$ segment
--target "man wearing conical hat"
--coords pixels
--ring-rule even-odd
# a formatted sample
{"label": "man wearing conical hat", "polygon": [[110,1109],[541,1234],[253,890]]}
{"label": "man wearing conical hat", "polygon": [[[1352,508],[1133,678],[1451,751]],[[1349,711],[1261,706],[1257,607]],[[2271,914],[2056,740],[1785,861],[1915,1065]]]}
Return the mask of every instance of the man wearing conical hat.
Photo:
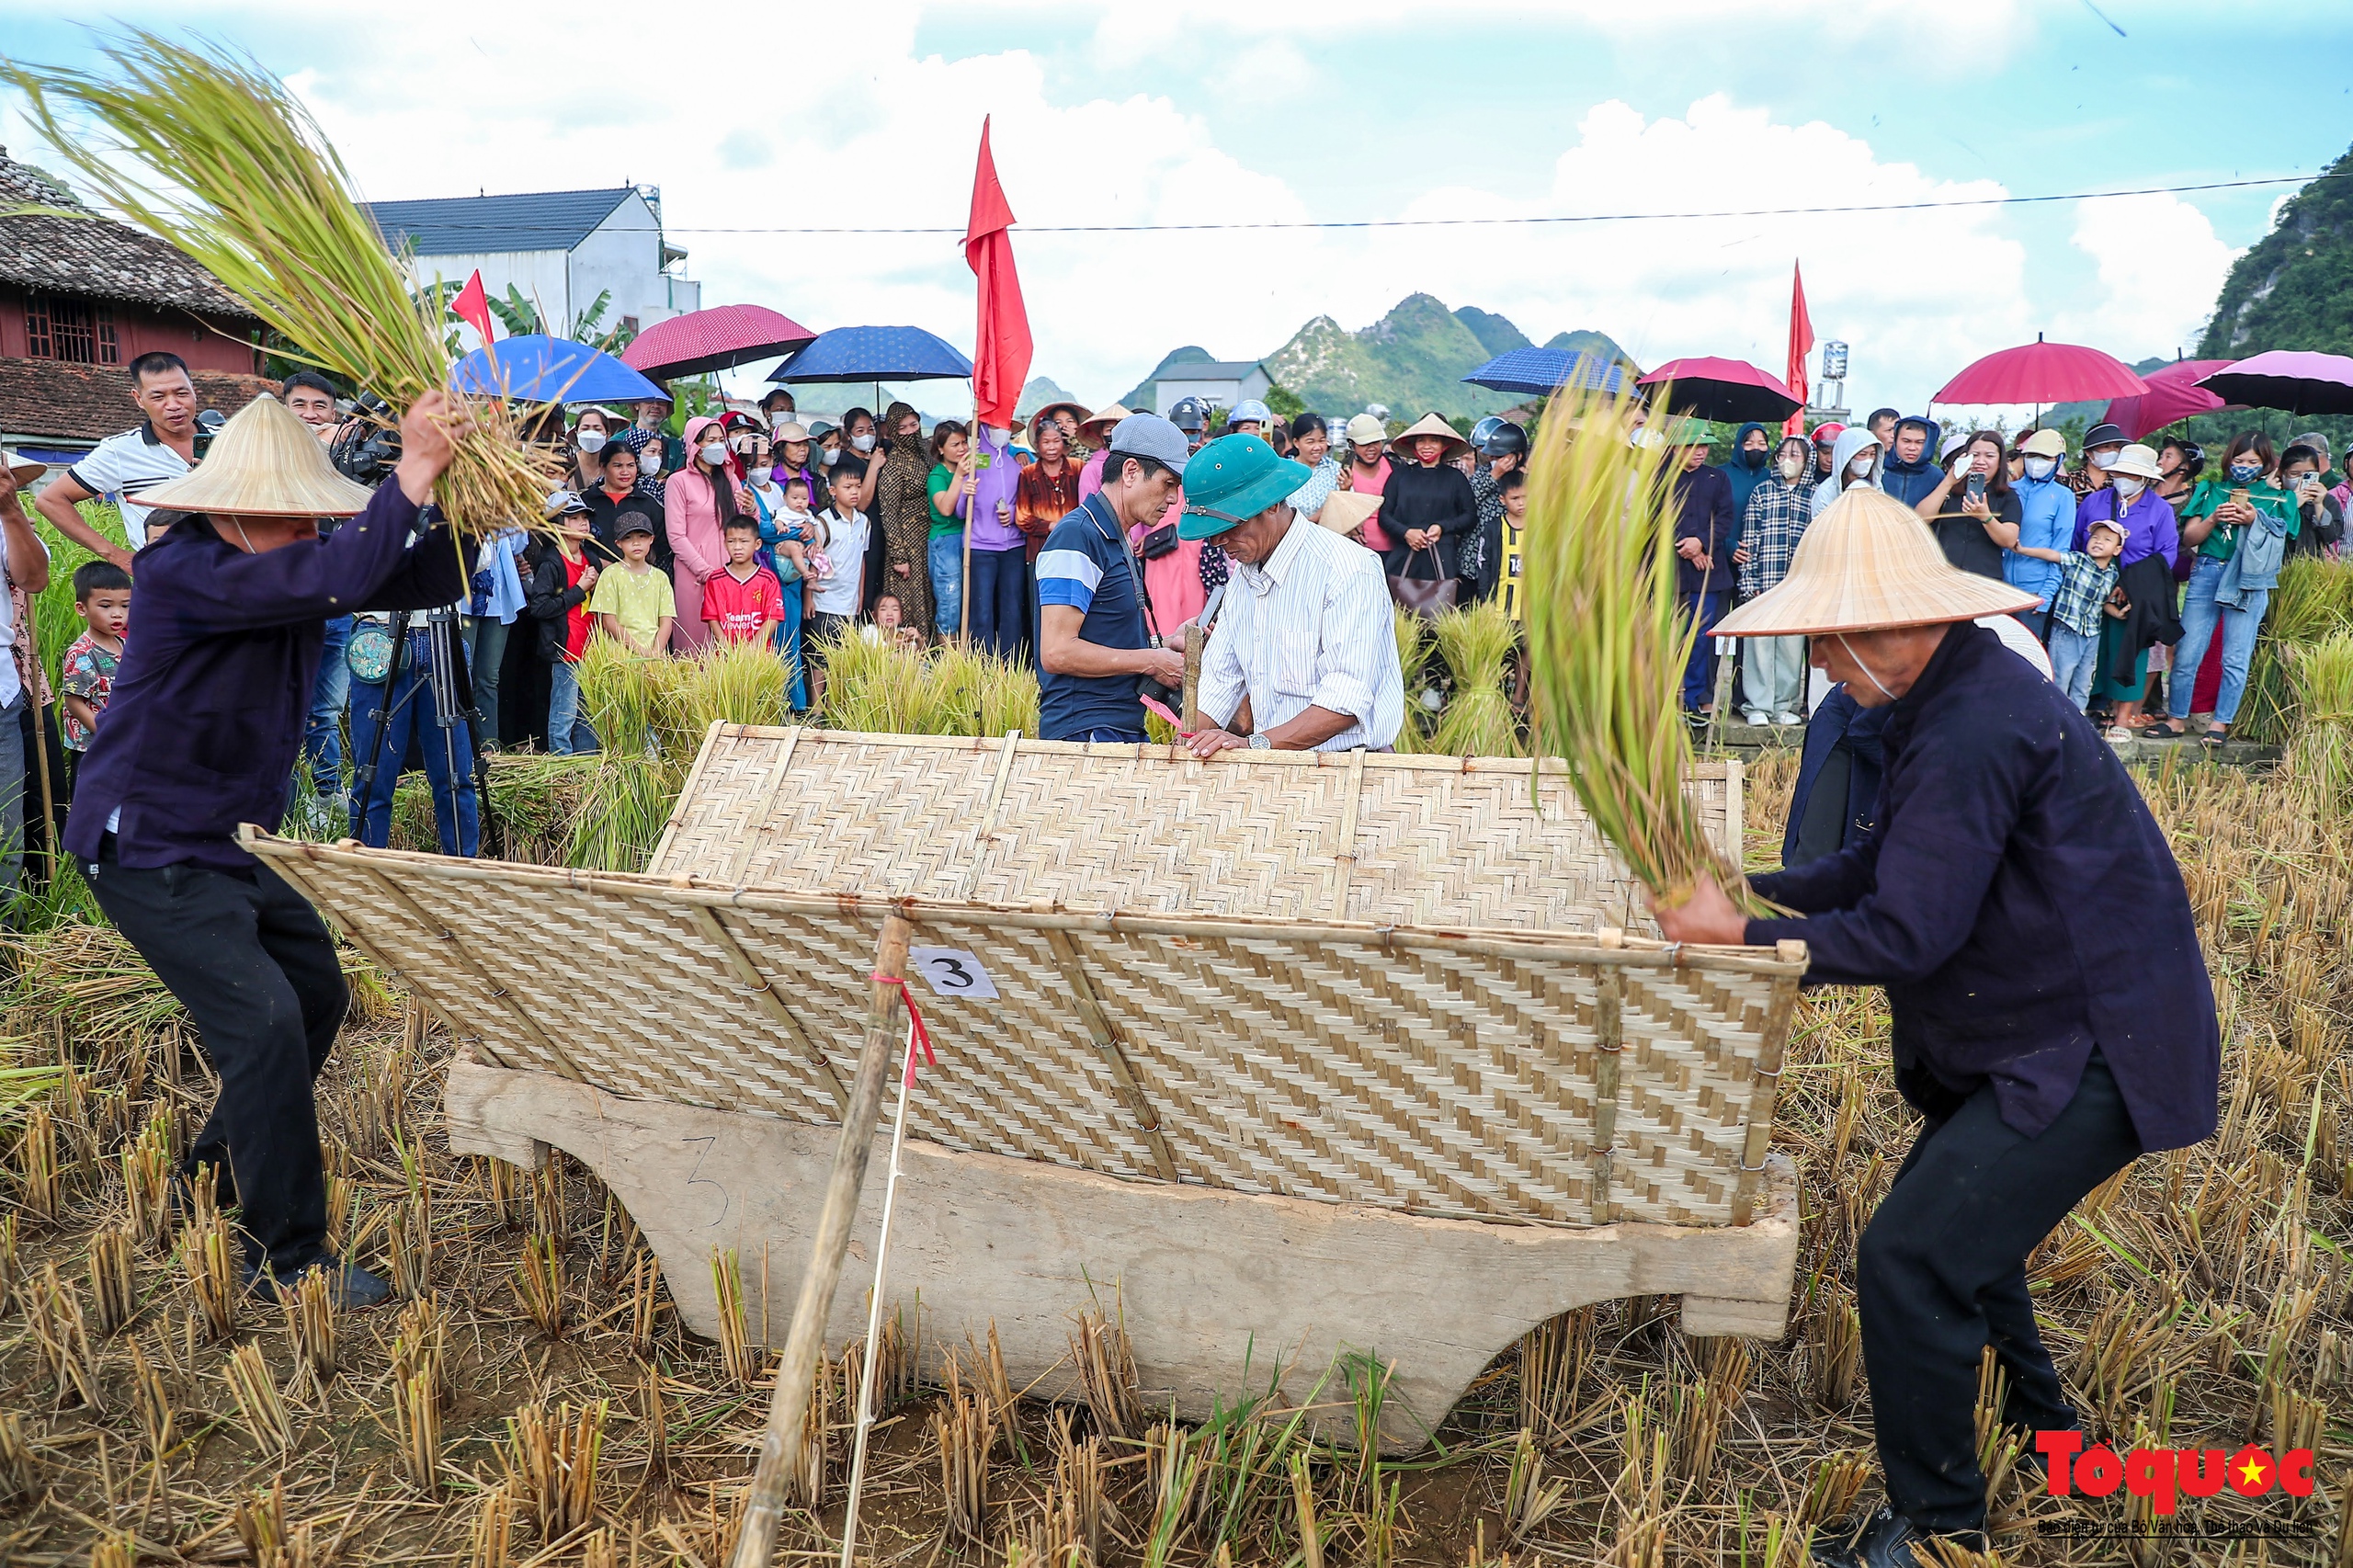
{"label": "man wearing conical hat", "polygon": [[[241,1205],[247,1280],[290,1288],[305,1270],[323,1269],[344,1305],[373,1305],[390,1293],[381,1278],[331,1256],[312,1082],[331,1051],[348,1000],[330,933],[306,900],[233,841],[240,823],[277,828],[287,806],[328,619],[355,611],[419,609],[449,602],[463,592],[471,568],[443,525],[418,531],[421,515],[465,420],[438,391],[422,397],[401,422],[403,452],[392,480],[370,493],[336,474],[323,446],[283,404],[265,395],[226,422],[203,466],[142,496],[189,516],[139,552],[126,653],[105,719],[81,765],[66,842],[103,909],[192,1017],[222,1085],[210,1121],[191,1141],[182,1181],[208,1164],[219,1174],[221,1201]],[[320,517],[354,517],[322,540]]]}
{"label": "man wearing conical hat", "polygon": [[1795,915],[1746,920],[1712,882],[1656,918],[1670,941],[1808,945],[1808,983],[1881,984],[1889,994],[1896,1085],[1922,1118],[1921,1131],[1860,1240],[1856,1274],[1863,1346],[1888,1504],[1857,1530],[1816,1549],[1817,1562],[1911,1568],[1911,1545],[1942,1536],[1982,1549],[1986,1505],[1972,1420],[1982,1350],[1992,1345],[2009,1381],[2003,1422],[2046,1433],[2079,1425],[2035,1325],[2023,1260],[2079,1199],[2141,1153],[2195,1144],[2215,1130],[2220,1031],[2184,882],[2166,841],[2116,755],[2052,682],[1972,618],[2031,610],[2035,595],[1950,566],[1913,509],[1871,487],[1843,494],[1811,524],[1782,582],[1719,622],[1721,636],[1809,636],[1812,661],[1867,707],[1887,709],[1880,812],[1871,829],[1844,851],[1750,881],[1753,891]]}

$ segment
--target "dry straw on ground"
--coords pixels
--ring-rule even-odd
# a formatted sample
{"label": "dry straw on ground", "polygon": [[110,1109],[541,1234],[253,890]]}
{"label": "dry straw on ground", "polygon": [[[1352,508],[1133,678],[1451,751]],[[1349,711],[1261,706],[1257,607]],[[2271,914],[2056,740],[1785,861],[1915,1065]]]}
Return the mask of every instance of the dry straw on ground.
{"label": "dry straw on ground", "polygon": [[[19,1061],[73,1060],[79,1090],[45,1100],[56,1192],[45,1214],[24,1205],[24,1133],[5,1135],[6,1302],[0,1318],[0,1549],[13,1562],[517,1564],[710,1567],[724,1558],[766,1403],[724,1347],[683,1334],[628,1215],[577,1165],[533,1173],[448,1153],[436,1102],[444,1042],[390,1008],[354,1022],[323,1085],[323,1141],[350,1188],[347,1223],[358,1256],[389,1269],[396,1218],[429,1233],[431,1282],[410,1301],[333,1323],[333,1381],[314,1380],[320,1337],[278,1306],[246,1301],[219,1339],[185,1257],[211,1233],[209,1216],[130,1247],[132,1311],[111,1335],[98,1323],[135,1210],[123,1157],[160,1128],[176,1155],[211,1093],[203,1065],[170,1013],[106,940],[52,933],[16,943],[26,973],[4,1033],[28,1042]],[[1037,1391],[1006,1388],[985,1346],[925,1345],[912,1301],[885,1343],[859,1556],[875,1563],[1310,1564],[1632,1563],[1788,1568],[1878,1495],[1852,1288],[1855,1243],[1915,1128],[1892,1089],[1882,996],[1825,991],[1802,1004],[1775,1139],[1803,1173],[1803,1242],[1790,1332],[1778,1343],[1693,1341],[1677,1328],[1673,1301],[1643,1297],[1568,1314],[1503,1354],[1420,1455],[1393,1462],[1308,1437],[1298,1407],[1329,1403],[1353,1430],[1378,1420],[1386,1370],[1374,1355],[1259,1381],[1213,1422],[1175,1428],[1136,1392],[1116,1295],[1072,1332],[1074,1360]],[[2124,1443],[2142,1434],[2184,1448],[2312,1438],[2321,1454],[2313,1497],[2183,1499],[2177,1524],[2307,1530],[2298,1540],[2071,1541],[2057,1529],[2126,1519],[2121,1499],[2039,1497],[1987,1392],[1980,1446],[2003,1473],[1993,1496],[2004,1562],[2062,1568],[2157,1564],[2353,1564],[2346,1546],[2352,1152],[2347,995],[2353,993],[2353,831],[2304,807],[2291,780],[2179,761],[2143,781],[2179,849],[2230,1021],[2219,1138],[2197,1149],[2143,1159],[2086,1202],[2029,1262],[2054,1355],[2086,1415]],[[820,1380],[824,1410],[780,1561],[815,1563],[838,1539],[857,1352]],[[1751,774],[1751,860],[1772,861],[1790,770],[1777,759]],[[517,1290],[528,1255],[540,1312]]]}

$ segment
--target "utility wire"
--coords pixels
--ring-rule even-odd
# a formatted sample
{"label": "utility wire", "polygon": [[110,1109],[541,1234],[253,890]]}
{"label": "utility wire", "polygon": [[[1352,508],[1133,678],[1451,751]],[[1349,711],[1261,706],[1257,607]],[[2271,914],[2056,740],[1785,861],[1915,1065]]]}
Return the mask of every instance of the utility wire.
{"label": "utility wire", "polygon": [[[2298,175],[2114,190],[1984,197],[1904,202],[1782,208],[1558,215],[1324,221],[1118,224],[1017,225],[1020,233],[1143,233],[1249,231],[1324,231],[1669,222],[1893,212],[2097,200],[2160,194],[2175,195],[2315,182],[2347,176],[2353,171],[2326,171],[2314,175]],[[722,234],[806,235],[961,235],[963,227],[708,227],[608,230],[611,233],[665,233],[677,235]],[[503,224],[446,220],[419,227],[456,226],[472,233],[547,232],[546,222]],[[408,203],[386,202],[376,206],[399,207]]]}

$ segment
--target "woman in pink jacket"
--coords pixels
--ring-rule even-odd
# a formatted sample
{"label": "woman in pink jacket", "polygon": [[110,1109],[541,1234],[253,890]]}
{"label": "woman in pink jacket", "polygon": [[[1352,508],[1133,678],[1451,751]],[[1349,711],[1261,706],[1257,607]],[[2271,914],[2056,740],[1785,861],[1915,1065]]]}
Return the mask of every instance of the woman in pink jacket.
{"label": "woman in pink jacket", "polygon": [[688,459],[684,468],[667,482],[665,498],[666,531],[676,555],[674,594],[677,609],[671,644],[678,652],[695,652],[709,639],[701,618],[705,579],[726,566],[722,530],[728,518],[753,513],[750,498],[738,483],[721,420],[703,416],[688,423],[684,432]]}

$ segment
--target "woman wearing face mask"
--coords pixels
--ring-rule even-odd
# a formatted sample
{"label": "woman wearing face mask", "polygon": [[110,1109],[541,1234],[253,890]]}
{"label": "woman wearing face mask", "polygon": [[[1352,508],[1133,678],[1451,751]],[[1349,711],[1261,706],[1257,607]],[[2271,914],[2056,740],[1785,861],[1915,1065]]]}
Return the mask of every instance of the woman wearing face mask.
{"label": "woman wearing face mask", "polygon": [[2005,579],[2004,551],[2018,543],[2021,506],[2008,482],[2003,440],[1995,431],[1977,431],[1969,436],[1938,481],[1916,505],[1914,510],[1930,524],[1949,562],[1964,571],[1994,579]]}
{"label": "woman wearing face mask", "polygon": [[[1743,514],[1740,547],[1735,552],[1740,597],[1745,602],[1779,585],[1812,517],[1808,480],[1813,462],[1811,445],[1803,437],[1782,437],[1763,479],[1752,488]],[[1806,641],[1802,635],[1752,638],[1744,652],[1743,688],[1747,723],[1800,724],[1807,667]]]}
{"label": "woman wearing face mask", "polygon": [[1810,506],[1812,516],[1818,517],[1846,489],[1873,485],[1881,445],[1865,426],[1847,427],[1838,435],[1833,449],[1829,477],[1822,481],[1814,491]]}
{"label": "woman wearing face mask", "polygon": [[2071,547],[2077,500],[2058,470],[2065,450],[2065,440],[2056,430],[2041,429],[2027,435],[2017,447],[2019,472],[2013,486],[2019,508],[2017,541],[2003,551],[2002,574],[2007,583],[2038,595],[2038,608],[2028,619],[2039,635],[2043,631],[2063,569],[2050,561],[2019,553],[2021,548],[2063,551]]}
{"label": "woman wearing face mask", "polygon": [[680,653],[699,650],[710,635],[701,619],[705,581],[728,562],[722,533],[726,523],[736,517],[755,515],[753,502],[738,483],[721,420],[700,416],[688,423],[684,436],[691,457],[688,466],[668,482],[665,506],[665,530],[676,557],[674,593],[678,611],[671,642]]}
{"label": "woman wearing face mask", "polygon": [[2128,738],[2142,732],[2155,737],[2179,733],[2160,722],[2140,730],[2152,646],[2176,643],[2181,632],[2172,566],[2180,536],[2174,508],[2150,487],[2161,475],[2154,450],[2144,445],[2123,446],[2102,470],[2105,483],[2079,501],[2071,548],[2083,551],[2093,521],[2109,521],[2124,532],[2125,543],[2117,558],[2118,580],[2113,596],[2129,608],[2125,618],[2104,617],[2091,696],[2112,705],[2111,738]]}
{"label": "woman wearing face mask", "polygon": [[580,414],[572,434],[572,464],[574,471],[570,488],[584,494],[602,483],[604,471],[601,451],[611,436],[609,420],[602,409],[589,408]]}
{"label": "woman wearing face mask", "polygon": [[2086,497],[2105,485],[2109,471],[2118,460],[2126,444],[2126,437],[2120,427],[2113,424],[2101,423],[2086,431],[2083,446],[2084,460],[2068,480],[2079,498]]}
{"label": "woman wearing face mask", "polygon": [[2169,722],[2151,727],[2150,734],[2184,734],[2194,694],[2192,678],[2218,631],[2222,643],[2222,670],[2212,724],[2201,738],[2209,746],[2224,744],[2243,697],[2250,657],[2282,559],[2303,523],[2298,497],[2276,484],[2277,461],[2268,437],[2247,430],[2232,438],[2222,460],[2222,476],[2198,484],[2181,511],[2180,540],[2198,549],[2181,613],[2181,633],[2174,662],[2183,676],[2168,693]]}
{"label": "woman wearing face mask", "polygon": [[841,427],[842,440],[837,461],[857,461],[867,465],[866,483],[870,492],[874,477],[871,468],[880,461],[881,434],[879,425],[871,412],[861,407],[853,407],[845,414]]}
{"label": "woman wearing face mask", "polygon": [[874,592],[896,594],[902,605],[902,624],[929,633],[934,627],[934,603],[929,560],[929,541],[935,518],[926,487],[933,464],[917,412],[902,402],[892,404],[886,416],[887,448],[867,510],[874,537],[883,544],[882,557],[870,572],[870,582],[880,578]]}

